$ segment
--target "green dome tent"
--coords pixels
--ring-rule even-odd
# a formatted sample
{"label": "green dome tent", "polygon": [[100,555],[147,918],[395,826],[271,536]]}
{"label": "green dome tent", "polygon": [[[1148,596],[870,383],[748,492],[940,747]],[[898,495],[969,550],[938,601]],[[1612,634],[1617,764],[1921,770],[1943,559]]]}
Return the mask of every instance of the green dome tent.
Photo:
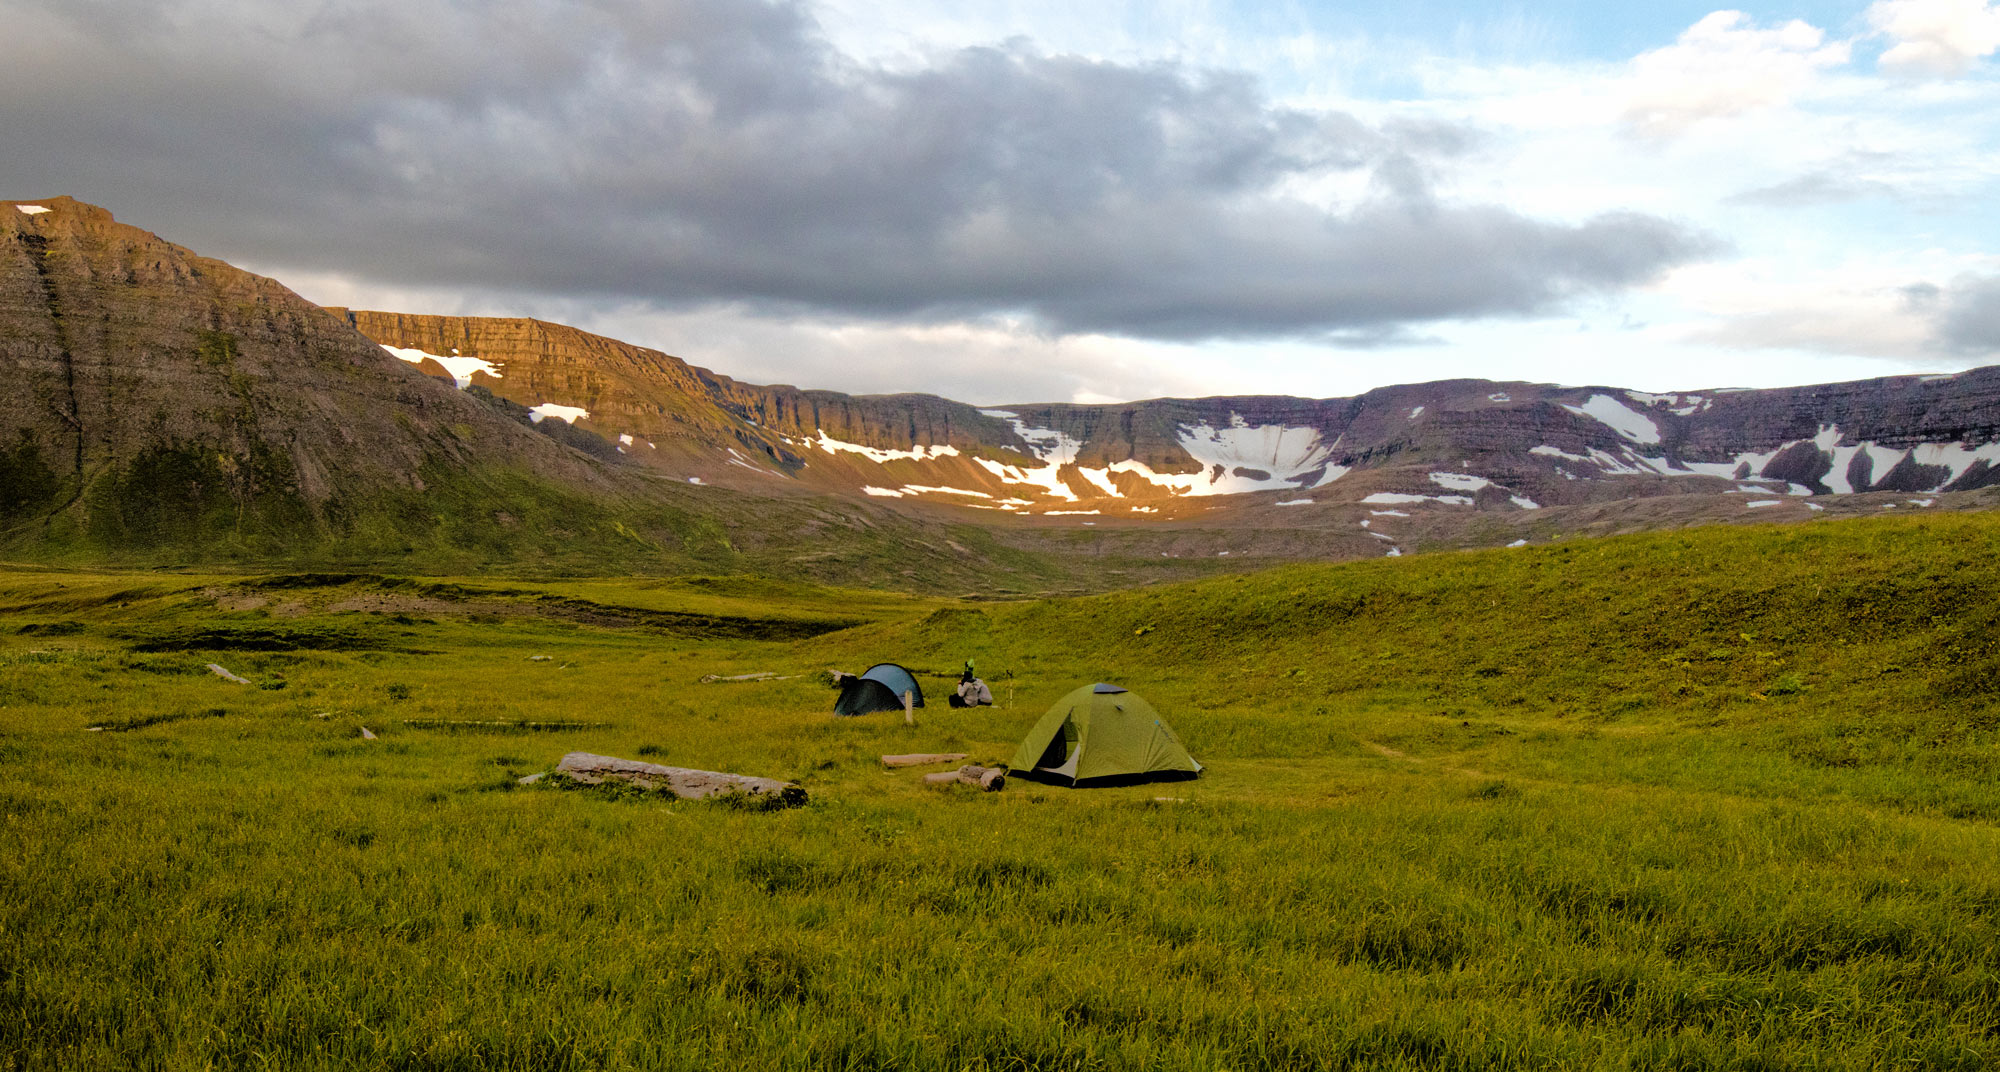
{"label": "green dome tent", "polygon": [[1061,699],[1038,721],[1017,750],[1009,766],[1016,776],[1073,786],[1194,778],[1202,769],[1150,704],[1119,686],[1101,683],[1078,688]]}

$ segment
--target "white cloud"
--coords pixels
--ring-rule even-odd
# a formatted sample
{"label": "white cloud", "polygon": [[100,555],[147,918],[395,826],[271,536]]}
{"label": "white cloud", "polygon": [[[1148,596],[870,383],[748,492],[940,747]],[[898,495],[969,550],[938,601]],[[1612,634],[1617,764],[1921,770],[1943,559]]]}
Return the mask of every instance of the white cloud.
{"label": "white cloud", "polygon": [[1678,331],[1685,343],[1742,349],[1793,350],[1889,359],[1911,369],[1961,369],[1995,351],[1995,342],[1975,328],[1984,308],[1982,282],[2000,270],[2000,257],[1956,257],[1930,250],[1917,256],[1861,258],[1809,271],[1763,259],[1689,268],[1677,273],[1663,285],[1697,315]]}
{"label": "white cloud", "polygon": [[1797,19],[1773,29],[1757,29],[1746,14],[1736,11],[1717,11],[1705,17],[1681,34],[1674,45],[1642,54],[1634,60],[1624,116],[1635,129],[1650,135],[1672,135],[1706,119],[1725,117],[1789,102],[1822,70],[1847,63],[1850,51],[1847,42],[1825,44],[1823,31]]}
{"label": "white cloud", "polygon": [[1645,134],[1676,134],[1700,121],[1788,103],[1819,71],[1848,62],[1848,43],[1824,44],[1825,33],[1797,19],[1771,30],[1758,29],[1743,12],[1713,12],[1683,32],[1675,43],[1632,59],[1632,82],[1626,104],[1626,121]]}
{"label": "white cloud", "polygon": [[1897,41],[1877,61],[1884,70],[1903,76],[1957,76],[1965,73],[1976,60],[2000,51],[2000,8],[1980,0],[1880,0],[1867,10],[1868,22],[1879,32]]}

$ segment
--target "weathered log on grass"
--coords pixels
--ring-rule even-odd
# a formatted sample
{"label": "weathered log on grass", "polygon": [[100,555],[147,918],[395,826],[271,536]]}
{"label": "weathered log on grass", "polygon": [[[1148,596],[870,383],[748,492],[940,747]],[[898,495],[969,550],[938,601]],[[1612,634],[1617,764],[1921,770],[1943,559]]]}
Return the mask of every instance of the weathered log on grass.
{"label": "weathered log on grass", "polygon": [[623,780],[647,789],[667,791],[686,799],[703,799],[725,793],[740,792],[748,795],[774,797],[789,806],[803,805],[807,798],[805,790],[796,784],[773,779],[666,766],[580,752],[573,752],[563,756],[555,771],[583,784],[597,784],[609,779]]}
{"label": "weathered log on grass", "polygon": [[898,768],[960,761],[966,759],[969,754],[961,753],[951,753],[947,754],[920,754],[882,755],[879,760],[885,767]]}
{"label": "weathered log on grass", "polygon": [[985,791],[997,791],[1004,788],[1006,773],[1004,769],[967,764],[955,771],[926,774],[923,779],[927,785],[940,786],[959,784],[976,786]]}
{"label": "weathered log on grass", "polygon": [[216,663],[209,663],[206,668],[215,675],[229,682],[241,684],[251,684],[249,680],[235,674]]}

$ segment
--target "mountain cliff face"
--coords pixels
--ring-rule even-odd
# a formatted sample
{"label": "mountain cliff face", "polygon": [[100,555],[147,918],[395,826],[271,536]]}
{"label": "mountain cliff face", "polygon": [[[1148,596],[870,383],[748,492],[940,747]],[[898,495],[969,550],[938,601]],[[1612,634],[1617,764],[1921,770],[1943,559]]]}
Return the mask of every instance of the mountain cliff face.
{"label": "mountain cliff face", "polygon": [[1029,516],[1085,513],[1155,521],[1256,504],[1335,504],[1517,511],[1668,495],[1736,493],[1804,498],[1865,492],[1941,493],[2000,484],[2000,367],[1947,377],[1905,377],[1779,390],[1716,390],[1663,396],[1619,389],[1463,380],[1388,387],[1343,400],[1260,396],[1152,400],[1120,405],[1026,404],[980,409],[925,395],[862,396],[743,384],[654,351],[536,321],[430,317],[341,310],[358,329],[434,375],[451,375],[619,442],[627,456],[693,480],[779,491],[788,485]]}
{"label": "mountain cliff face", "polygon": [[1677,394],[1465,380],[1388,387],[1344,400],[1261,396],[1151,400],[1112,406],[1028,403],[982,409],[927,395],[864,396],[743,383],[654,351],[542,321],[323,310],[268,281],[118,223],[102,209],[61,198],[0,204],[0,551],[37,556],[165,555],[177,561],[264,560],[536,565],[611,570],[768,569],[827,580],[937,589],[1099,587],[1208,572],[1254,559],[1347,558],[1726,520],[1783,520],[1908,508],[2000,506],[2000,368],[1769,391],[1716,390]]}
{"label": "mountain cliff face", "polygon": [[501,542],[538,512],[581,524],[574,506],[609,493],[614,483],[607,465],[556,443],[506,412],[510,404],[483,402],[392,359],[346,323],[277,284],[117,222],[106,210],[64,198],[0,203],[0,537],[13,546],[42,541],[72,549],[180,548],[226,554],[344,543],[386,551],[403,550],[464,526],[451,543]]}
{"label": "mountain cliff face", "polygon": [[[277,283],[191,252],[70,198],[0,202],[0,554],[10,558],[148,564],[192,562],[453,572],[494,567],[600,572],[762,571],[831,582],[960,591],[998,584],[1031,591],[1071,585],[1085,560],[1025,551],[972,526],[783,482],[784,496],[696,486],[636,463],[611,441],[487,391],[430,376]],[[589,397],[600,366],[582,362],[567,372],[551,368],[550,389]],[[707,436],[712,429],[661,420],[660,428]],[[1146,575],[1190,572],[1162,561]]]}

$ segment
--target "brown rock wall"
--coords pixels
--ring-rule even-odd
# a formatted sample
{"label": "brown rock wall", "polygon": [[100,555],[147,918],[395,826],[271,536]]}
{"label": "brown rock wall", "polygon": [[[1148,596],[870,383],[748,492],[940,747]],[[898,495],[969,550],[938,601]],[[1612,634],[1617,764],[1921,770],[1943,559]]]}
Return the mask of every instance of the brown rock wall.
{"label": "brown rock wall", "polygon": [[[191,480],[195,500],[236,501],[247,511],[280,499],[295,504],[302,525],[328,520],[322,508],[331,500],[380,487],[417,488],[427,462],[508,464],[584,486],[600,479],[583,460],[394,359],[335,316],[277,284],[116,222],[105,210],[63,197],[34,202],[50,211],[30,215],[0,201],[0,444],[33,443],[43,459],[60,459],[70,506],[107,478],[128,479],[136,464],[172,491]],[[456,429],[476,430],[477,452]]]}

